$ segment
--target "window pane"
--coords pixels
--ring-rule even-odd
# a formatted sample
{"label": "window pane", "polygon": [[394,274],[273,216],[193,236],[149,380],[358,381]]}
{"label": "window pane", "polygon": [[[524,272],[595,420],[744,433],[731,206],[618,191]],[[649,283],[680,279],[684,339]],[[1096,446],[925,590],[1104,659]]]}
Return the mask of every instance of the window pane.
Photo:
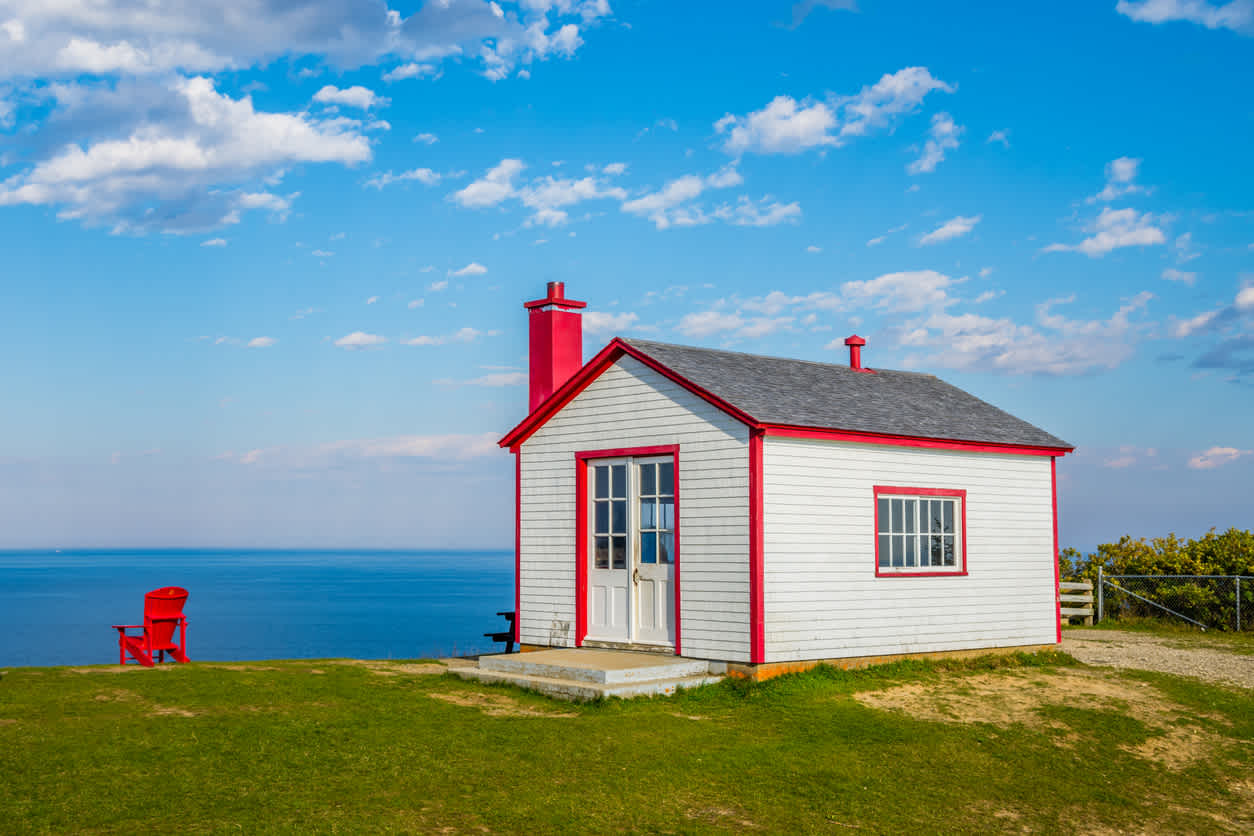
{"label": "window pane", "polygon": [[954,533],[954,507],[955,503],[952,501],[943,501],[944,510],[944,526],[943,530],[945,534],[950,534]]}
{"label": "window pane", "polygon": [[954,567],[956,562],[955,559],[954,538],[951,534],[944,536],[944,565],[948,567]]}
{"label": "window pane", "polygon": [[657,534],[653,532],[645,532],[641,534],[641,549],[640,562],[644,564],[653,564],[657,562]]}
{"label": "window pane", "polygon": [[600,498],[607,498],[609,487],[609,466],[597,466],[595,469],[595,497]]}
{"label": "window pane", "polygon": [[652,529],[656,528],[656,501],[652,498],[642,498],[640,504],[640,519],[639,524],[641,530]]}
{"label": "window pane", "polygon": [[942,537],[935,535],[931,537],[931,565],[936,566],[943,565],[942,546]]}
{"label": "window pane", "polygon": [[903,501],[899,499],[895,499],[891,501],[892,509],[892,526],[891,531],[894,533],[901,533],[903,530]]}
{"label": "window pane", "polygon": [[640,491],[641,495],[656,495],[656,464],[650,463],[640,465],[640,470],[641,484]]}
{"label": "window pane", "polygon": [[674,495],[673,463],[667,462],[658,465],[659,475],[659,486],[658,493],[664,495]]}
{"label": "window pane", "polygon": [[892,565],[895,567],[902,567],[904,564],[904,537],[899,535],[892,537]]}
{"label": "window pane", "polygon": [[890,523],[889,500],[885,498],[879,498],[877,506],[877,515],[878,519],[877,526],[879,532],[886,532],[890,530]]}
{"label": "window pane", "polygon": [[917,538],[913,536],[905,536],[905,567],[915,567],[916,563],[916,553],[915,553]]}
{"label": "window pane", "polygon": [[626,465],[616,465],[612,467],[612,496],[616,498],[624,498],[626,495]]}
{"label": "window pane", "polygon": [[607,569],[609,566],[609,537],[597,537],[595,540],[595,568],[600,569]]}
{"label": "window pane", "polygon": [[[927,568],[930,564],[930,539],[925,533],[918,538],[918,564],[920,568]],[[926,518],[923,521],[923,528],[926,529]]]}
{"label": "window pane", "polygon": [[658,528],[670,531],[673,531],[675,527],[674,520],[674,502],[673,498],[659,500],[660,515]]}
{"label": "window pane", "polygon": [[916,504],[916,500],[904,500],[905,532],[909,534],[915,533],[917,515]]}
{"label": "window pane", "polygon": [[674,534],[658,534],[658,547],[659,551],[658,558],[660,563],[668,564],[674,562],[674,549],[675,539]]}
{"label": "window pane", "polygon": [[598,534],[609,534],[609,502],[595,502],[595,524],[594,531]]}
{"label": "window pane", "polygon": [[878,562],[880,567],[888,567],[890,564],[890,537],[887,535],[879,535],[878,540]]}
{"label": "window pane", "polygon": [[612,537],[612,569],[625,569],[627,560],[626,557],[626,537]]}
{"label": "window pane", "polygon": [[626,500],[615,500],[610,503],[612,506],[612,525],[611,532],[617,534],[626,533]]}

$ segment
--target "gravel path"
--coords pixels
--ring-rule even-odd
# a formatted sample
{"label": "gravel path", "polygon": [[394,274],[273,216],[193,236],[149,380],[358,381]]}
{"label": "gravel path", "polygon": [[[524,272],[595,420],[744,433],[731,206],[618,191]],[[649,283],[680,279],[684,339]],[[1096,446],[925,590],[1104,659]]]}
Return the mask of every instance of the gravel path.
{"label": "gravel path", "polygon": [[1065,632],[1061,649],[1087,664],[1157,671],[1254,689],[1254,656],[1231,653],[1218,649],[1203,647],[1184,648],[1172,646],[1171,641],[1153,636],[1120,631],[1086,630],[1082,632]]}

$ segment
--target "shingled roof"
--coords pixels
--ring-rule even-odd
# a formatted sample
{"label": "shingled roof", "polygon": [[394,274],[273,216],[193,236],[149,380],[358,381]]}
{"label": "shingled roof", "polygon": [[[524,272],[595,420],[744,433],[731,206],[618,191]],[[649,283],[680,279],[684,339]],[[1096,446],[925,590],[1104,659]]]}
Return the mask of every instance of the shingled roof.
{"label": "shingled roof", "polygon": [[670,344],[636,339],[623,339],[626,344],[761,423],[962,441],[1071,449],[1072,445],[934,376],[915,372],[876,369],[874,374],[857,371],[846,366]]}

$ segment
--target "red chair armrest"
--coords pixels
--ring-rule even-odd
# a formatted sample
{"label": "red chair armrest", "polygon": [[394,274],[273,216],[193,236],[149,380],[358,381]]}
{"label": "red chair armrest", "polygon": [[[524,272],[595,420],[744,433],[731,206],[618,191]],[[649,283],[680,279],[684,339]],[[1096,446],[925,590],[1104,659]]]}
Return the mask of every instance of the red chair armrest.
{"label": "red chair armrest", "polygon": [[112,628],[120,630],[131,629],[129,628],[138,629],[143,629],[144,625],[140,624],[128,624],[124,625],[111,625]]}

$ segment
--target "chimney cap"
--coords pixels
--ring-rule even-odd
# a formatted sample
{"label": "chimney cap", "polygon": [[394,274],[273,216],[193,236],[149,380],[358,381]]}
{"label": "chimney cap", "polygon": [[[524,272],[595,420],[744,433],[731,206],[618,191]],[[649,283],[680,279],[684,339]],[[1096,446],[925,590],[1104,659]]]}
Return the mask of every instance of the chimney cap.
{"label": "chimney cap", "polygon": [[587,302],[566,299],[564,293],[564,282],[556,281],[549,281],[546,286],[547,298],[525,302],[524,307],[529,310],[551,306],[559,308],[580,309],[587,307]]}
{"label": "chimney cap", "polygon": [[847,346],[865,346],[867,342],[864,338],[854,334],[844,340],[844,344]]}

